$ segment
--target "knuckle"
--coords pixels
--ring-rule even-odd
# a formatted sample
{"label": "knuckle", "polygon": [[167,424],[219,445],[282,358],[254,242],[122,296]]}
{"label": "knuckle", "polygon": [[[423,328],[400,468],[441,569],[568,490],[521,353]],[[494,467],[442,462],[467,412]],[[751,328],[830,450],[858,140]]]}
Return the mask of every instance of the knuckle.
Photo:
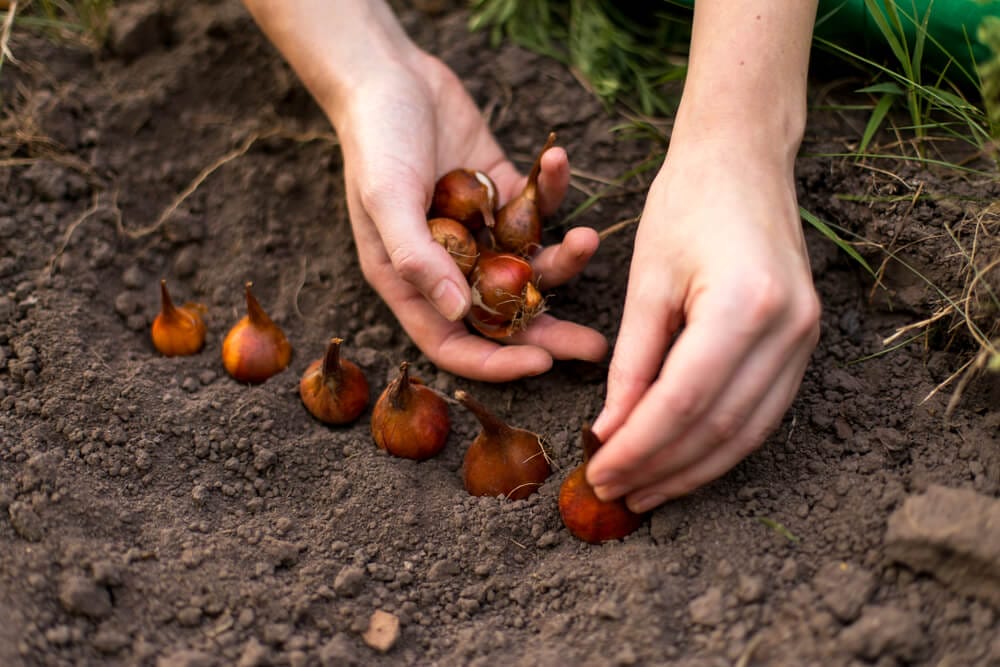
{"label": "knuckle", "polygon": [[386,190],[378,179],[365,179],[359,184],[357,196],[362,208],[373,217],[375,217],[375,213],[380,210]]}
{"label": "knuckle", "polygon": [[788,288],[774,276],[769,273],[761,273],[748,277],[742,282],[743,286],[738,295],[739,299],[737,305],[749,324],[756,330],[764,327],[787,308],[790,299]]}
{"label": "knuckle", "polygon": [[818,342],[820,326],[821,306],[818,296],[814,290],[809,290],[807,297],[801,301],[796,310],[792,324],[795,333],[799,338],[810,341],[814,344]]}
{"label": "knuckle", "polygon": [[403,279],[412,283],[422,277],[428,268],[428,264],[422,252],[415,245],[404,243],[393,249],[390,254],[390,261],[397,274]]}
{"label": "knuckle", "polygon": [[732,440],[738,433],[744,422],[743,417],[735,412],[723,412],[714,415],[709,423],[709,429],[711,436],[716,443],[726,443]]}
{"label": "knuckle", "polygon": [[665,407],[670,411],[674,418],[682,423],[688,423],[692,421],[700,414],[702,407],[702,393],[697,387],[688,387],[684,388],[676,388],[667,395],[664,402]]}

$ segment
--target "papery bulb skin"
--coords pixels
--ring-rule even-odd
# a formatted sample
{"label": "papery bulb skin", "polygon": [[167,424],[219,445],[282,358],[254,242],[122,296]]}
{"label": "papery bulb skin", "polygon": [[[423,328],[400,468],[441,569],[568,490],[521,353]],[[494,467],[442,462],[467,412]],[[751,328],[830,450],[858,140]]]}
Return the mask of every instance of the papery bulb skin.
{"label": "papery bulb skin", "polygon": [[464,458],[462,470],[463,483],[467,491],[473,496],[501,496],[513,500],[526,498],[536,491],[552,472],[538,435],[527,430],[511,427],[499,419],[465,392],[460,390],[455,393],[454,397],[477,417],[482,429],[467,450]]}
{"label": "papery bulb skin", "polygon": [[223,341],[222,350],[222,361],[227,372],[238,381],[254,384],[263,382],[287,367],[291,359],[291,346],[282,330],[274,323],[260,305],[251,291],[252,283],[248,282],[245,287],[248,314],[233,326]]}
{"label": "papery bulb skin", "polygon": [[492,231],[496,244],[500,249],[527,257],[531,257],[541,249],[542,227],[541,215],[537,202],[538,179],[540,174],[542,155],[554,145],[556,136],[554,132],[549,134],[547,141],[537,156],[530,172],[525,186],[520,194],[509,201],[497,211],[495,224]]}
{"label": "papery bulb skin", "polygon": [[443,175],[436,183],[430,213],[430,217],[447,217],[458,221],[474,232],[484,226],[494,227],[494,217],[497,201],[497,189],[490,177],[481,171],[469,169],[455,169]]}
{"label": "papery bulb skin", "polygon": [[301,399],[310,413],[324,423],[338,425],[348,424],[356,420],[368,406],[370,397],[369,387],[366,377],[358,366],[341,355],[340,350],[343,340],[339,338],[333,338],[329,341],[324,357],[310,363],[300,380],[299,389]]}
{"label": "papery bulb skin", "polygon": [[438,217],[428,220],[428,227],[434,240],[447,250],[464,275],[468,276],[474,268],[478,258],[478,247],[471,231],[465,226],[456,220],[450,218]]}
{"label": "papery bulb skin", "polygon": [[622,498],[611,501],[602,501],[595,494],[593,488],[586,480],[586,466],[592,456],[602,444],[590,429],[589,425],[585,425],[581,433],[581,441],[583,452],[583,462],[571,471],[561,485],[558,502],[560,514],[564,524],[573,535],[582,540],[594,544],[623,538],[635,531],[643,522],[643,515],[631,512]]}
{"label": "papery bulb skin", "polygon": [[480,257],[469,278],[472,296],[472,305],[467,319],[471,325],[481,333],[491,338],[504,338],[526,328],[534,318],[545,311],[545,301],[533,281],[533,269],[525,259],[510,253],[497,253],[481,248]]}
{"label": "papery bulb skin", "polygon": [[408,369],[409,363],[404,361],[400,366],[400,373],[386,388],[377,401],[372,413],[371,428],[373,439],[378,447],[393,455],[420,461],[428,459],[438,454],[445,446],[450,430],[450,417],[446,401],[433,390],[426,386],[417,378],[410,376]]}
{"label": "papery bulb skin", "polygon": [[205,309],[201,304],[188,303],[178,307],[174,305],[167,289],[165,280],[160,280],[161,310],[154,320],[151,329],[151,337],[154,347],[164,356],[185,356],[195,354],[203,348],[206,334],[206,329],[202,315]]}

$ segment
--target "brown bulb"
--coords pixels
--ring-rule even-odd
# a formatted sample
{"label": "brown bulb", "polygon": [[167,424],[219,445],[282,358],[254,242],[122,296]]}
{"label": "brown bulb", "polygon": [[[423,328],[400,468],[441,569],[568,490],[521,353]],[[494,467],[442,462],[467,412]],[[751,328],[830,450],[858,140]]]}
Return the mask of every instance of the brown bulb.
{"label": "brown bulb", "polygon": [[428,220],[428,226],[434,240],[445,248],[454,260],[464,275],[468,276],[475,265],[478,257],[478,250],[476,242],[468,228],[456,220],[450,218],[439,217]]}
{"label": "brown bulb", "polygon": [[478,170],[466,169],[455,169],[443,175],[436,183],[429,217],[447,217],[458,221],[473,231],[485,226],[494,227],[494,213],[497,201],[496,186],[487,174]]}
{"label": "brown bulb", "polygon": [[522,499],[534,493],[552,472],[542,447],[539,435],[526,430],[512,427],[499,419],[464,391],[458,390],[454,395],[457,400],[475,415],[482,428],[465,454],[462,471],[464,486],[472,496],[503,496],[509,499]]}
{"label": "brown bulb", "polygon": [[530,172],[525,186],[520,194],[509,201],[497,212],[493,235],[497,245],[500,249],[526,256],[531,256],[541,249],[541,239],[542,233],[541,215],[536,201],[542,156],[555,143],[556,134],[552,132],[536,158]]}
{"label": "brown bulb", "polygon": [[191,303],[178,307],[174,305],[167,289],[165,280],[160,280],[161,310],[154,320],[151,329],[151,337],[155,348],[164,356],[181,356],[194,354],[201,350],[205,342],[206,329],[202,316],[205,310],[204,305]]}
{"label": "brown bulb", "polygon": [[291,358],[291,347],[283,331],[275,324],[261,307],[251,291],[252,283],[247,281],[245,289],[248,314],[233,326],[223,341],[222,350],[222,361],[227,372],[238,381],[250,383],[260,383],[286,368]]}
{"label": "brown bulb", "polygon": [[373,410],[371,429],[373,438],[378,447],[396,456],[418,460],[425,460],[438,454],[445,446],[450,430],[450,419],[447,404],[443,398],[416,378],[409,375],[407,361],[400,364],[400,374],[384,389]]}
{"label": "brown bulb", "polygon": [[331,338],[323,358],[313,361],[307,368],[300,381],[299,388],[300,396],[307,409],[315,417],[326,424],[347,424],[357,419],[369,404],[369,388],[367,380],[359,367],[341,356],[340,350],[343,340],[339,338]]}
{"label": "brown bulb", "polygon": [[467,320],[476,330],[488,337],[503,338],[525,329],[533,319],[545,310],[545,301],[533,281],[533,268],[524,258],[508,253],[497,253],[481,248],[480,257],[469,278],[472,289],[472,303]]}
{"label": "brown bulb", "polygon": [[583,451],[583,462],[570,473],[561,485],[558,503],[560,514],[565,525],[573,535],[582,540],[592,543],[598,543],[610,540],[620,539],[635,531],[641,524],[643,516],[629,510],[624,500],[602,501],[595,494],[593,488],[586,480],[586,465],[602,443],[591,430],[589,425],[584,425],[581,434],[581,443]]}

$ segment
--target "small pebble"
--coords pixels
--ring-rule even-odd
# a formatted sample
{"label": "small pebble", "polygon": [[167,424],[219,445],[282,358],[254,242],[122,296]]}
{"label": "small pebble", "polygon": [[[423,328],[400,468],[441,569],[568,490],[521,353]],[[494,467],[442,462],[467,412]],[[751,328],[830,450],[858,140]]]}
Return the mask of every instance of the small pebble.
{"label": "small pebble", "polygon": [[395,644],[400,634],[400,623],[398,617],[391,613],[380,610],[376,610],[370,618],[367,630],[363,633],[363,639],[368,646],[382,653],[388,652]]}

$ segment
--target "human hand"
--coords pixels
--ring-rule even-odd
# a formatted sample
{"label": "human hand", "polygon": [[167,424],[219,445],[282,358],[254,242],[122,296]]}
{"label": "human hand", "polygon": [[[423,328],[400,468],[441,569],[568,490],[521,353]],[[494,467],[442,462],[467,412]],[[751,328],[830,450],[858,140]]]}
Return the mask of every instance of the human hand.
{"label": "human hand", "polygon": [[672,143],[668,156],[649,193],[636,238],[624,313],[609,372],[606,404],[593,429],[605,443],[591,461],[586,475],[602,499],[624,496],[632,511],[643,512],[671,498],[681,496],[722,475],[760,445],[777,424],[794,397],[819,335],[819,302],[813,287],[795,196],[791,156],[771,157],[767,149],[716,138]]}
{"label": "human hand", "polygon": [[[436,177],[458,166],[487,172],[497,186],[500,205],[520,192],[526,180],[500,149],[477,107],[453,72],[441,61],[413,48],[373,76],[369,76],[328,110],[342,144],[349,211],[361,267],[367,280],[386,302],[417,346],[440,368],[473,379],[498,382],[546,372],[555,359],[599,360],[606,354],[607,342],[598,331],[546,315],[535,318],[527,329],[504,340],[505,346],[470,333],[461,321],[471,304],[468,282],[443,247],[433,241],[425,223]],[[562,284],[581,271],[598,247],[598,236],[592,228],[569,230],[560,244],[543,249],[532,262],[542,290]],[[543,215],[553,213],[565,195],[570,177],[566,152],[559,147],[548,150],[542,160],[538,202]]]}

